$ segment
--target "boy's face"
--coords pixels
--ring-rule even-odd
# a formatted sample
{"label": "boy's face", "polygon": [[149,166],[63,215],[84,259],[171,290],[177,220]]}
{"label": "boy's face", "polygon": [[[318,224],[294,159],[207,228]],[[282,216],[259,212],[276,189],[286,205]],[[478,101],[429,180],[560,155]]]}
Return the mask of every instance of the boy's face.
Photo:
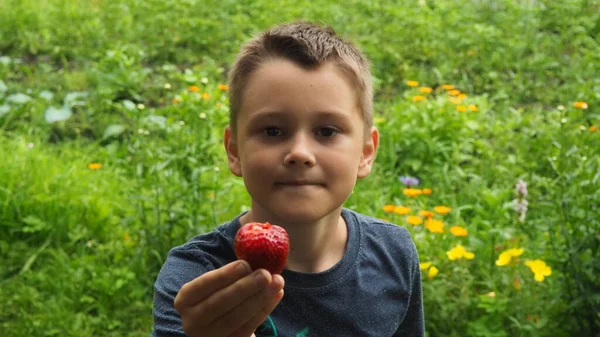
{"label": "boy's face", "polygon": [[251,75],[243,96],[242,107],[237,118],[237,131],[234,136],[229,126],[225,131],[225,145],[232,174],[243,177],[247,189],[252,198],[252,211],[267,219],[301,223],[317,221],[341,207],[352,191],[358,178],[364,178],[370,173],[378,142],[378,132],[374,127],[365,134],[365,126],[357,102],[356,94],[349,81],[339,68],[332,63],[325,64],[316,69],[304,69],[287,60],[273,60],[264,64]]}

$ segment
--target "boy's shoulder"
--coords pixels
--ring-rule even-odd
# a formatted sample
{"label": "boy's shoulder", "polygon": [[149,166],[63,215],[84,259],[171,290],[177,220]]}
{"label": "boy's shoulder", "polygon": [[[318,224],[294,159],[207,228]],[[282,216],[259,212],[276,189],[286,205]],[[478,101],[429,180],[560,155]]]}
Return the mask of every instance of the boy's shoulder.
{"label": "boy's shoulder", "polygon": [[385,220],[361,213],[348,209],[343,210],[352,216],[357,220],[365,234],[379,237],[392,239],[396,241],[397,239],[412,241],[411,236],[407,229],[403,227]]}

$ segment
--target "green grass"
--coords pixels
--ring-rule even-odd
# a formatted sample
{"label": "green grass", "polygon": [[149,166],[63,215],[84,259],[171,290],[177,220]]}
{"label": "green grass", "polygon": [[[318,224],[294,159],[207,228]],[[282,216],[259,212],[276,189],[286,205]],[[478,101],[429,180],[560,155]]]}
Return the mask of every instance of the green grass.
{"label": "green grass", "polygon": [[[592,0],[550,1],[352,1],[341,6],[324,0],[301,3],[289,1],[55,1],[7,0],[0,2],[0,172],[0,326],[0,336],[147,336],[151,330],[152,284],[169,249],[233,217],[250,205],[242,181],[229,174],[221,136],[228,119],[226,93],[218,89],[242,41],[273,24],[299,19],[327,23],[360,46],[371,60],[376,83],[376,122],[382,137],[373,175],[360,182],[345,206],[404,225],[413,233],[422,262],[431,262],[440,272],[431,279],[422,271],[428,336],[592,336],[600,333],[599,257],[600,243],[600,132],[591,131],[600,124],[600,2]],[[434,217],[446,223],[443,235],[406,223],[405,216],[383,211],[385,204],[410,206],[411,214],[443,204],[453,208],[449,214]],[[522,223],[513,209],[514,186],[520,178],[528,183],[528,214]],[[404,175],[416,176],[433,194],[409,199],[397,177]],[[553,270],[543,282],[536,282],[525,260],[543,259]],[[526,251],[507,266],[494,264],[502,250],[520,246]],[[460,243],[475,255],[474,260],[449,260],[446,252]],[[408,79],[436,89],[422,102],[413,101],[419,90],[406,85]],[[440,85],[452,84],[468,96],[458,105]],[[50,123],[46,119],[51,111],[70,114],[70,118]],[[470,235],[458,238],[449,233],[450,226],[464,226]],[[478,111],[457,112],[457,105],[477,107]],[[575,101],[587,102],[587,110],[574,107]],[[90,162],[103,164],[99,170],[88,169]],[[200,93],[189,92],[189,85],[199,86]]]}

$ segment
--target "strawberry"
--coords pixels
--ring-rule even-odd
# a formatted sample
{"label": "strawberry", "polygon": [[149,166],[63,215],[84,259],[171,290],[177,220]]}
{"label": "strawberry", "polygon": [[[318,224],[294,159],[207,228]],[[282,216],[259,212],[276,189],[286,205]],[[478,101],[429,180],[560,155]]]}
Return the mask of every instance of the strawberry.
{"label": "strawberry", "polygon": [[280,274],[283,270],[286,263],[289,251],[289,236],[285,229],[279,226],[266,223],[251,222],[242,226],[238,231],[235,238],[235,250],[237,258],[247,261],[253,270],[262,268],[267,270],[273,274]]}

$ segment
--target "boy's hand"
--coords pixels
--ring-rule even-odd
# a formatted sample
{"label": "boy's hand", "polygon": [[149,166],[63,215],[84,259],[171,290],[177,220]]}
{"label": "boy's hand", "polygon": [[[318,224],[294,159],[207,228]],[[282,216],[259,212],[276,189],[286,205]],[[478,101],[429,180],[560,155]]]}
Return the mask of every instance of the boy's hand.
{"label": "boy's hand", "polygon": [[182,318],[183,331],[189,336],[194,337],[212,336],[217,337],[247,337],[252,336],[254,332],[267,318],[277,305],[283,296],[284,279],[279,275],[271,275],[268,271],[261,269],[252,272],[247,262],[238,260],[215,270],[206,273],[183,285],[175,299],[174,306]]}

